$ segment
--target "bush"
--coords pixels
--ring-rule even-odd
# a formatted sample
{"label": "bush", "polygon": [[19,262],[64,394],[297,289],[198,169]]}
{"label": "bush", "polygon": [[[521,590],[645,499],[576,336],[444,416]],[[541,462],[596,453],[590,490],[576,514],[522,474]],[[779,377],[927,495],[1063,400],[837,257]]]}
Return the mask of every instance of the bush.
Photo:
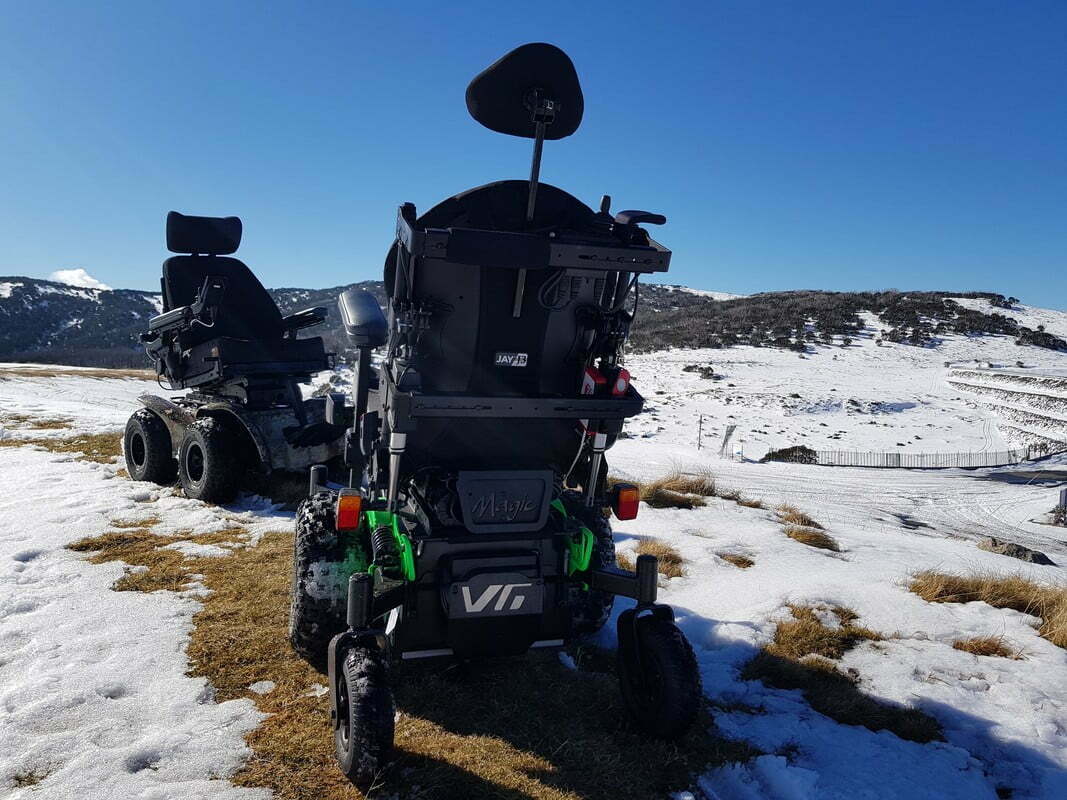
{"label": "bush", "polygon": [[803,445],[769,451],[761,460],[761,462],[769,462],[773,461],[793,463],[810,464],[818,464],[818,457],[816,451]]}

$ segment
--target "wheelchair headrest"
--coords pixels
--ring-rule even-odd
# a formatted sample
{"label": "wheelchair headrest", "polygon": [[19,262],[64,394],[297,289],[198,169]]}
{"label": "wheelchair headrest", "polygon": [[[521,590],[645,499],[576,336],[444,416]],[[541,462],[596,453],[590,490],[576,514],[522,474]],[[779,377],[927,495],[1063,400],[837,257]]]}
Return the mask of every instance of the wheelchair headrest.
{"label": "wheelchair headrest", "polygon": [[535,125],[532,115],[532,99],[537,93],[556,104],[555,118],[546,128],[545,139],[554,140],[569,136],[578,129],[584,113],[584,98],[573,63],[563,51],[553,45],[542,43],[529,43],[512,50],[474,78],[466,90],[466,103],[471,116],[482,125],[497,132],[534,139]]}
{"label": "wheelchair headrest", "polygon": [[242,224],[240,219],[234,216],[222,218],[205,217],[184,215],[174,210],[168,213],[166,225],[167,248],[172,252],[182,254],[217,255],[228,255],[234,253],[239,247],[242,234]]}

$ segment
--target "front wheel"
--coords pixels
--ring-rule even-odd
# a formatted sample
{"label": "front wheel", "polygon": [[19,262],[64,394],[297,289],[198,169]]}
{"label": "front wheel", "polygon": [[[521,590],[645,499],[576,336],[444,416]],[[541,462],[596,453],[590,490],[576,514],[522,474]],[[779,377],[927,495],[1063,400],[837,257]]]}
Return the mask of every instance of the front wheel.
{"label": "front wheel", "polygon": [[335,530],[335,493],[324,490],[304,500],[298,508],[295,529],[289,627],[289,639],[294,651],[318,669],[325,669],[329,640],[346,628],[347,575],[341,568],[345,557],[344,544]]}
{"label": "front wheel", "polygon": [[391,757],[394,739],[395,702],[388,681],[387,669],[383,655],[377,647],[361,645],[352,648],[346,653],[336,687],[338,718],[335,733],[335,756],[342,771],[356,786],[367,786],[377,778]]}
{"label": "front wheel", "polygon": [[[635,721],[652,736],[665,739],[677,738],[687,730],[696,717],[702,693],[699,671],[691,645],[674,622],[652,615],[638,617],[635,622],[631,612],[625,612],[619,618],[620,640],[618,671],[624,701]],[[624,625],[633,627],[632,632],[622,631]]]}

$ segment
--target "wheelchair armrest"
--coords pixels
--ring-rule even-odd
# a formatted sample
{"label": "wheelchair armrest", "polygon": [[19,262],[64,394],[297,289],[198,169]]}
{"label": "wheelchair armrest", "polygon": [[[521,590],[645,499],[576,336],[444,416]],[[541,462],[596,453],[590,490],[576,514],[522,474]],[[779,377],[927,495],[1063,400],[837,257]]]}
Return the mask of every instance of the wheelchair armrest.
{"label": "wheelchair armrest", "polygon": [[627,225],[650,224],[661,225],[666,223],[666,217],[663,215],[645,211],[637,210],[626,210],[617,213],[614,218],[615,222],[622,225]]}
{"label": "wheelchair armrest", "polygon": [[314,307],[295,312],[283,318],[282,324],[286,332],[292,332],[309,327],[320,324],[328,317],[328,309],[325,307]]}
{"label": "wheelchair armrest", "polygon": [[182,329],[188,327],[195,316],[194,309],[190,306],[183,306],[153,317],[149,321],[149,333],[141,334],[140,338],[142,342],[150,342],[155,340],[165,333]]}

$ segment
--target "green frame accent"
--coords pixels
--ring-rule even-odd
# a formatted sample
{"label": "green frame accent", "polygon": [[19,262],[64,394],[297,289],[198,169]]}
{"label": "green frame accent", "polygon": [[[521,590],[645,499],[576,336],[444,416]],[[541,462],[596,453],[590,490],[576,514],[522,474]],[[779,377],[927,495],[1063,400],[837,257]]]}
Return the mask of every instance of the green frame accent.
{"label": "green frame accent", "polygon": [[[595,544],[595,537],[591,530],[582,524],[578,536],[568,539],[568,545],[570,553],[568,574],[572,575],[576,572],[583,572],[588,570]],[[551,508],[557,512],[565,518],[570,518],[565,506],[561,499],[557,498],[551,502]]]}
{"label": "green frame accent", "polygon": [[413,548],[410,538],[400,528],[400,520],[398,515],[388,511],[376,511],[372,510],[363,512],[364,526],[368,535],[370,531],[386,525],[391,529],[395,540],[400,559],[402,577],[408,581],[415,581],[416,575]]}

